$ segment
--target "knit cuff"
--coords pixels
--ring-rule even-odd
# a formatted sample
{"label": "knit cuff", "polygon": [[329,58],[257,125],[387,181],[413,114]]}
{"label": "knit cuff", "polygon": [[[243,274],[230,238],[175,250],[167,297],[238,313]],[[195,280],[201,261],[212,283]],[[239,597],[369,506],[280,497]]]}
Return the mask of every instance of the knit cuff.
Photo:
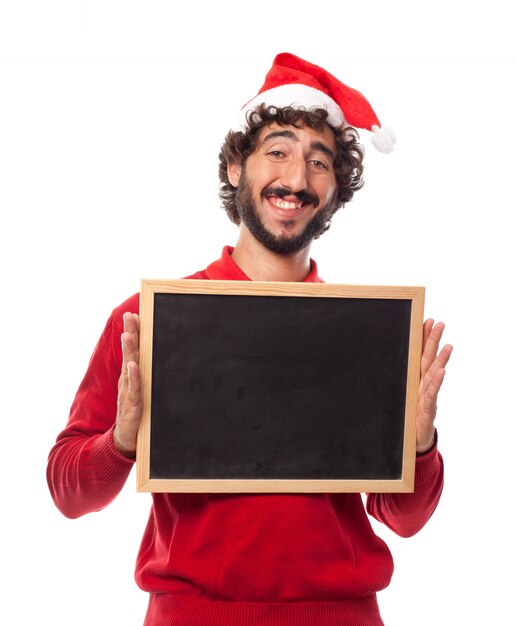
{"label": "knit cuff", "polygon": [[125,480],[133,467],[135,460],[125,457],[114,447],[113,436],[114,424],[107,432],[96,437],[90,451],[90,462],[95,473],[101,481],[107,482],[116,482],[120,480]]}
{"label": "knit cuff", "polygon": [[416,455],[416,463],[415,484],[418,485],[422,484],[429,480],[434,478],[442,469],[443,462],[437,446],[437,431],[435,431],[434,443],[431,449],[424,453]]}

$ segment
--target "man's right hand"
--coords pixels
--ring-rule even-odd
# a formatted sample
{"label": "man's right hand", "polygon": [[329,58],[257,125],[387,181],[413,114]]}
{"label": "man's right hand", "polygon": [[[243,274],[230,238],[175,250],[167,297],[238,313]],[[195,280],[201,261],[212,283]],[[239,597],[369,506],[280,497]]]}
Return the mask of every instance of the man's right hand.
{"label": "man's right hand", "polygon": [[140,322],[139,315],[127,312],[123,314],[124,330],[121,336],[123,363],[118,385],[118,405],[116,423],[113,433],[113,439],[115,447],[120,453],[129,458],[135,458],[136,452],[136,439],[142,411],[141,385],[139,363],[139,334]]}

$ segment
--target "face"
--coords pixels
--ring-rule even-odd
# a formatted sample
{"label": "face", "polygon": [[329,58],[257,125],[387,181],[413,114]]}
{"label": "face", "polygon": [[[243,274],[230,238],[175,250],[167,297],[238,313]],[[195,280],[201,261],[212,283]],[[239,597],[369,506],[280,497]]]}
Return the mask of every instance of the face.
{"label": "face", "polygon": [[244,165],[232,164],[227,168],[231,183],[237,187],[236,201],[242,222],[260,243],[274,252],[281,254],[291,254],[303,249],[325,229],[336,193],[336,183],[333,165],[336,150],[333,132],[327,125],[322,133],[310,128],[283,127],[273,124],[260,130],[256,149],[247,159]]}

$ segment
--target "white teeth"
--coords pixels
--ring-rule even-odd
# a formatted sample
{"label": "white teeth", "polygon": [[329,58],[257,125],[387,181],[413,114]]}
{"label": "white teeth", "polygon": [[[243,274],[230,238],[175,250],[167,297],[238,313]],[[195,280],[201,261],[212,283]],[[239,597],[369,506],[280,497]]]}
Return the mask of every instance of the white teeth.
{"label": "white teeth", "polygon": [[300,205],[296,203],[291,202],[287,202],[279,199],[275,199],[274,198],[273,203],[276,207],[283,209],[287,209],[292,210],[299,208]]}

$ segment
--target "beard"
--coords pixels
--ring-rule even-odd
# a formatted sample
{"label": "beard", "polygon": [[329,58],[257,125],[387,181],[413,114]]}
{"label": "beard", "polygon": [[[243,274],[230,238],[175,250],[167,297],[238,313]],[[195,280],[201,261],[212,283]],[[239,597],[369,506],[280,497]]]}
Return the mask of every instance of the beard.
{"label": "beard", "polygon": [[[255,238],[265,247],[272,252],[283,255],[293,254],[305,248],[329,228],[330,218],[335,209],[335,203],[333,199],[316,213],[306,225],[302,232],[296,235],[285,235],[277,236],[268,230],[260,216],[255,202],[253,198],[251,186],[245,174],[245,168],[243,168],[236,195],[236,205],[241,220]],[[285,189],[269,187],[262,192],[262,196],[273,194],[281,198],[293,195],[303,202],[310,201],[316,208],[319,203],[317,196],[304,191],[293,193]],[[287,229],[295,225],[295,220],[285,220],[281,223]]]}

